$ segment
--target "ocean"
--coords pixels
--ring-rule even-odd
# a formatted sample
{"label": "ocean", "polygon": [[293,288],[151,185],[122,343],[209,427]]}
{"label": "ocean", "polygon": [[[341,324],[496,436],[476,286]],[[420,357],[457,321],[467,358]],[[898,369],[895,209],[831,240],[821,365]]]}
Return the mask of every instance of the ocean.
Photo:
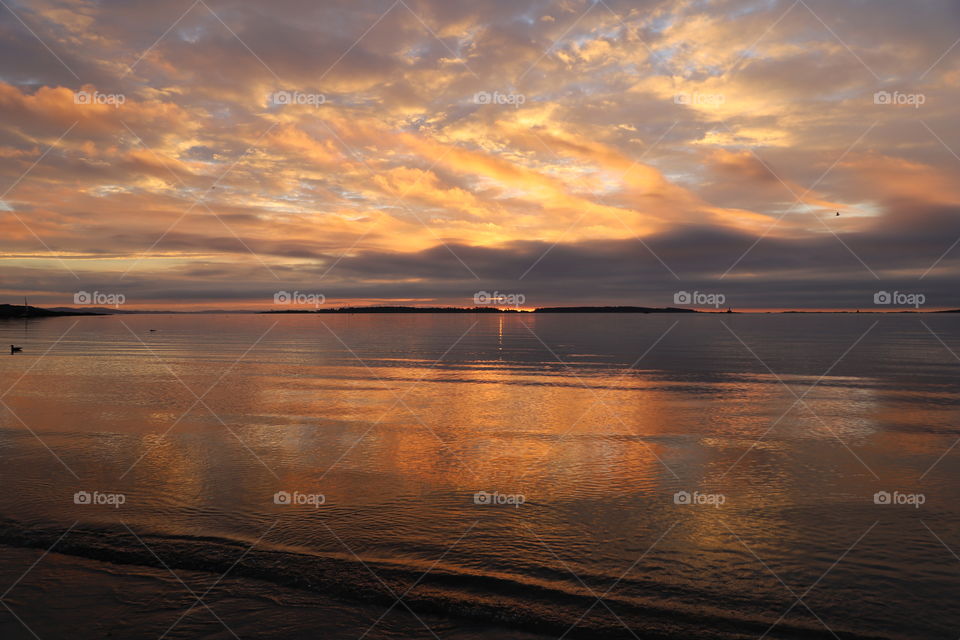
{"label": "ocean", "polygon": [[123,315],[0,321],[0,344],[20,344],[24,352],[0,357],[0,638],[19,638],[531,638],[956,638],[960,567],[960,446],[960,314],[586,314]]}

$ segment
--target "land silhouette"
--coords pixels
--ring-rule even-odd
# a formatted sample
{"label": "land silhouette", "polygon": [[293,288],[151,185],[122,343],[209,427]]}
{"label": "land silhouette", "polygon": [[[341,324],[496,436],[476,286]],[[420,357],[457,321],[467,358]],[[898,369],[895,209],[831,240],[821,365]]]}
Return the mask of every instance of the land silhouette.
{"label": "land silhouette", "polygon": [[65,316],[80,316],[103,315],[105,314],[92,311],[68,310],[56,309],[47,309],[25,305],[20,305],[0,304],[0,318],[4,319],[13,318],[35,318]]}
{"label": "land silhouette", "polygon": [[[454,314],[542,314],[573,313],[712,314],[744,313],[730,309],[718,309],[630,306],[625,305],[609,306],[584,306],[540,307],[532,309],[525,309],[491,306],[460,307],[387,305],[281,309],[277,310],[211,310],[189,311],[121,309],[98,307],[79,309],[68,307],[43,308],[26,305],[0,304],[0,319],[59,317],[64,316],[94,316],[148,314]],[[828,313],[855,314],[862,310],[786,310],[762,311],[756,313],[781,314]],[[925,310],[909,309],[879,310],[861,311],[864,313],[960,313],[960,309]]]}

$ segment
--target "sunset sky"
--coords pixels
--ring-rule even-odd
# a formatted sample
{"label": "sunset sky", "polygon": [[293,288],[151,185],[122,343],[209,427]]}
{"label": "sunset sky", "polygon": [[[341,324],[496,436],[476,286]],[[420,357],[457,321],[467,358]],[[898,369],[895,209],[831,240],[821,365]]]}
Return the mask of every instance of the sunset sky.
{"label": "sunset sky", "polygon": [[76,291],[123,293],[130,308],[271,308],[277,291],[323,293],[328,305],[385,303],[472,305],[475,291],[523,293],[527,306],[594,304],[673,305],[676,291],[722,292],[733,308],[870,308],[876,290],[922,292],[930,308],[960,307],[960,126],[960,5],[953,0],[923,2],[803,0],[792,1],[388,0],[2,0],[0,15],[0,302],[72,307]]}

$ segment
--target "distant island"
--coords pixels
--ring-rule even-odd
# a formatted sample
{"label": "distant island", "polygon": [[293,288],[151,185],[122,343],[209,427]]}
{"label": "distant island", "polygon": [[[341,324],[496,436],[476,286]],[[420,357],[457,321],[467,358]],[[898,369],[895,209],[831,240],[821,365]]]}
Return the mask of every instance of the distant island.
{"label": "distant island", "polygon": [[92,311],[84,311],[57,309],[46,309],[25,305],[20,305],[0,304],[0,319],[23,318],[34,318],[68,316],[81,316],[104,315],[104,314]]}
{"label": "distant island", "polygon": [[704,313],[696,309],[671,307],[657,308],[630,306],[575,306],[571,307],[548,307],[538,308],[533,311],[535,313]]}
{"label": "distant island", "polygon": [[364,307],[347,307],[304,309],[273,310],[261,312],[268,314],[327,314],[350,313],[531,313],[703,313],[694,309],[668,307],[658,308],[631,306],[587,306],[565,307],[546,307],[526,310],[492,307],[429,307],[407,306],[366,306]]}

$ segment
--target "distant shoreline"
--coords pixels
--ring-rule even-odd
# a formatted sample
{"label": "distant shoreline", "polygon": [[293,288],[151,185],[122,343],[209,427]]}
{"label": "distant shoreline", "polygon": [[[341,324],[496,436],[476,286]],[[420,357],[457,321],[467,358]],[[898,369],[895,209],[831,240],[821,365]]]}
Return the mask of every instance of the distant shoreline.
{"label": "distant shoreline", "polygon": [[470,314],[481,313],[505,313],[509,314],[518,313],[670,313],[703,313],[694,309],[668,307],[662,308],[637,307],[633,306],[559,307],[546,307],[529,310],[492,307],[422,307],[400,306],[375,306],[371,307],[343,307],[324,309],[306,309],[272,310],[260,312],[266,314],[293,314],[382,313],[466,313]]}
{"label": "distant shoreline", "polygon": [[529,310],[476,307],[471,308],[449,307],[343,307],[328,309],[301,309],[261,311],[257,314],[326,314],[349,313],[463,313],[471,314],[478,313],[526,314],[563,313],[632,313],[649,314],[653,313],[666,314],[678,313],[683,314],[690,313],[702,315],[726,315],[813,314],[903,314],[960,313],[960,309],[936,310],[894,310],[890,311],[838,310],[825,311],[817,310],[782,310],[760,311],[710,310],[671,307],[657,308],[625,306],[579,306],[577,307],[545,307]]}
{"label": "distant shoreline", "polygon": [[18,305],[0,304],[0,319],[36,318],[49,317],[78,316],[85,316],[106,315],[95,311],[51,309],[47,309],[25,305]]}
{"label": "distant shoreline", "polygon": [[388,306],[340,307],[309,309],[257,310],[211,310],[189,311],[118,309],[97,307],[86,309],[59,307],[48,309],[31,306],[0,304],[0,320],[27,318],[85,316],[131,315],[238,315],[367,314],[559,314],[566,313],[615,314],[619,313],[634,314],[760,315],[783,314],[871,314],[875,315],[896,314],[925,314],[960,313],[960,309],[922,310],[917,309],[885,310],[773,310],[761,311],[711,310],[670,307],[602,306],[543,307],[532,309],[516,309],[493,307],[444,307]]}

